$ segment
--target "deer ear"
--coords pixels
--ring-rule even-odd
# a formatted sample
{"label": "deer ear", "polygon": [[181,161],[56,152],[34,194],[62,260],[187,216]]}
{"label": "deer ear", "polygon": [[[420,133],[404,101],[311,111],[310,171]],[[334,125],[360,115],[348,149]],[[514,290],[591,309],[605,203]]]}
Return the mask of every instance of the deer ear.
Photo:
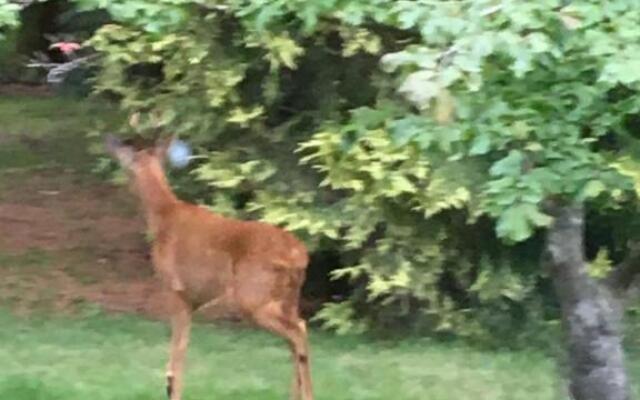
{"label": "deer ear", "polygon": [[120,139],[111,134],[108,134],[105,139],[105,146],[108,152],[115,158],[119,161],[122,166],[126,168],[130,168],[133,163],[135,152],[130,146],[124,145]]}
{"label": "deer ear", "polygon": [[177,135],[173,134],[171,135],[163,138],[159,138],[156,142],[154,151],[157,156],[163,159],[167,156],[167,153],[169,148],[174,140],[175,140],[176,136]]}

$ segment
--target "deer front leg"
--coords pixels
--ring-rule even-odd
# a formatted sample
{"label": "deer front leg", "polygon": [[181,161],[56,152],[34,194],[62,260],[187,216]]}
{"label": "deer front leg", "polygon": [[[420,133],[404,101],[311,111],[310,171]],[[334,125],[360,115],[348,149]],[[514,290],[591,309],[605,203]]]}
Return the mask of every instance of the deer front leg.
{"label": "deer front leg", "polygon": [[166,389],[169,400],[180,400],[183,388],[183,375],[184,363],[188,346],[191,325],[192,313],[191,309],[187,303],[176,293],[173,300],[173,307],[171,319],[172,332],[169,361],[167,367],[167,384]]}

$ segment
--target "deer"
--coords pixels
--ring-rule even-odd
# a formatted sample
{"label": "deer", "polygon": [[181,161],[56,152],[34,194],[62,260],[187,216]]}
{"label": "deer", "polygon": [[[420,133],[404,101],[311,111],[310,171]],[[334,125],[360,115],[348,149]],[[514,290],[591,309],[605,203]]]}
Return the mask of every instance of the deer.
{"label": "deer", "polygon": [[181,400],[184,386],[183,375],[193,313],[199,309],[217,307],[232,315],[281,337],[288,343],[292,357],[293,371],[291,398],[295,400],[313,400],[308,338],[306,324],[299,314],[299,301],[309,259],[308,251],[304,244],[291,233],[279,227],[258,221],[234,219],[215,213],[204,207],[178,199],[170,186],[164,170],[164,162],[173,137],[157,139],[152,145],[135,148],[112,135],[107,135],[105,139],[106,149],[119,163],[126,172],[131,189],[137,195],[151,239],[151,258],[154,271],[168,298],[171,333],[169,357],[166,369],[166,389],[168,400]]}

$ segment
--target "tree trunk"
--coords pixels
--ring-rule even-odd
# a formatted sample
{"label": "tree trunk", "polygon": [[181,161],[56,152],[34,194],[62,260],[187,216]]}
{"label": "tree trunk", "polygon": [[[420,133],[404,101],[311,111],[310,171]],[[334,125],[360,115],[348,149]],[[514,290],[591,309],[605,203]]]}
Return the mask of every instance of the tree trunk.
{"label": "tree trunk", "polygon": [[620,328],[620,308],[619,303],[604,286],[599,284],[588,275],[584,255],[583,235],[584,231],[584,209],[580,206],[560,206],[551,211],[555,219],[549,231],[547,239],[547,250],[551,258],[552,266],[552,276],[562,310],[562,317],[567,336],[570,373],[570,393],[575,400],[631,400],[627,375],[625,370]]}

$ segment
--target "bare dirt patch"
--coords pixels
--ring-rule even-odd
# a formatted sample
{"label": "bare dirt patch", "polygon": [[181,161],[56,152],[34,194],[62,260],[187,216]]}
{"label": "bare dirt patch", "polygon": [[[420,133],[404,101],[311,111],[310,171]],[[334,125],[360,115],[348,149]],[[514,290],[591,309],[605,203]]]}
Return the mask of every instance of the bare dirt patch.
{"label": "bare dirt patch", "polygon": [[[142,313],[154,317],[165,316],[165,297],[159,290],[151,270],[143,222],[137,214],[133,200],[126,190],[95,182],[88,183],[65,171],[40,171],[17,174],[8,178],[13,183],[3,185],[0,203],[0,254],[7,255],[0,259],[0,297],[22,313],[34,308],[51,308],[57,311],[73,312],[78,304],[95,303],[110,311]],[[29,254],[39,254],[42,259],[38,262],[29,262]]]}
{"label": "bare dirt patch", "polygon": [[9,95],[14,96],[23,96],[25,95],[42,97],[45,96],[52,96],[53,94],[52,90],[46,85],[37,85],[15,84],[4,84],[0,86],[0,96],[5,96]]}

